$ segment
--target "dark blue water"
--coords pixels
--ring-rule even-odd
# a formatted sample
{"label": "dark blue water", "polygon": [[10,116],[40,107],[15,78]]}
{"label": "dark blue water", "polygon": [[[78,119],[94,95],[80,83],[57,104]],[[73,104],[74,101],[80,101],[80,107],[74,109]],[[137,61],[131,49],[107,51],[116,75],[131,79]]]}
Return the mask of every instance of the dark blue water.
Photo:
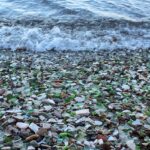
{"label": "dark blue water", "polygon": [[110,50],[117,49],[129,49],[133,50],[140,49],[145,49],[150,48],[150,0],[143,0],[145,1],[137,0],[85,0],[35,0],[0,0],[0,49],[7,49],[14,50],[18,48],[25,48],[29,50],[42,51],[54,49],[59,50],[97,50],[106,49]]}

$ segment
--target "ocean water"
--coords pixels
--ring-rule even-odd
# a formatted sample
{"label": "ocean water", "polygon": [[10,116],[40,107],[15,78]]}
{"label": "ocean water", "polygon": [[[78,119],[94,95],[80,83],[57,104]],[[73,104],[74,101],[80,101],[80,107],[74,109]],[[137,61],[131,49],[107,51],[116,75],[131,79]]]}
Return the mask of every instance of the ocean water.
{"label": "ocean water", "polygon": [[36,51],[57,50],[71,50],[75,51],[84,50],[97,50],[95,51],[106,49],[106,50],[123,49],[128,49],[132,50],[141,49],[146,49],[150,48],[150,0],[90,0],[0,0],[0,49],[10,49],[8,50],[24,49]]}

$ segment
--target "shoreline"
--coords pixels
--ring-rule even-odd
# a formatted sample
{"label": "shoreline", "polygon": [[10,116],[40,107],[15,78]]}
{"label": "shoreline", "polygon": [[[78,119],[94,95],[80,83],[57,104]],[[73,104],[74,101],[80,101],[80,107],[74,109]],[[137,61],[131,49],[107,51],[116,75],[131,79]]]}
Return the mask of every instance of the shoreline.
{"label": "shoreline", "polygon": [[[78,149],[101,149],[105,150],[110,149],[125,149],[129,148],[133,150],[138,149],[147,150],[150,145],[150,105],[149,101],[150,95],[150,50],[143,50],[135,51],[125,50],[117,51],[99,51],[95,52],[91,51],[72,52],[64,51],[59,52],[53,51],[36,53],[27,51],[23,52],[0,51],[0,134],[0,148],[10,147],[10,149],[22,148],[27,149],[35,148],[75,150]],[[18,139],[21,142],[17,143]]]}
{"label": "shoreline", "polygon": [[88,59],[91,55],[91,57],[95,57],[95,62],[96,60],[96,59],[100,59],[100,58],[104,60],[105,59],[110,59],[112,57],[116,57],[114,56],[124,59],[128,59],[128,57],[133,57],[135,54],[135,57],[139,55],[143,60],[146,59],[146,60],[150,59],[149,55],[150,51],[150,49],[144,49],[132,50],[126,49],[110,50],[112,51],[108,50],[90,51],[91,50],[81,51],[69,51],[71,50],[61,51],[53,50],[40,52],[36,51],[30,51],[22,49],[20,49],[15,51],[7,50],[0,50],[0,55],[1,53],[0,61],[2,58],[2,56],[11,57],[19,56],[20,57],[24,55],[25,56],[33,56],[35,55],[39,57],[44,55],[50,58],[54,56],[59,57],[66,57],[67,54],[67,57],[73,57],[78,59],[80,57],[84,58],[88,57]]}

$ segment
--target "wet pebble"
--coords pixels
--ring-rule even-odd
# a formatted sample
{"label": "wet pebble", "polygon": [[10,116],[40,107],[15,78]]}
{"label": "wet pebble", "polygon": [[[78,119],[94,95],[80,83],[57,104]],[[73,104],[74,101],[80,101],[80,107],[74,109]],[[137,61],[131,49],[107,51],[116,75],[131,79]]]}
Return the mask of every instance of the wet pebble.
{"label": "wet pebble", "polygon": [[130,90],[130,86],[125,84],[123,86],[122,84],[122,89],[126,91]]}
{"label": "wet pebble", "polygon": [[35,147],[31,146],[29,146],[28,145],[27,150],[35,150]]}
{"label": "wet pebble", "polygon": [[32,131],[36,133],[36,131],[37,133],[40,127],[35,124],[36,123],[31,123],[29,126],[29,127]]}
{"label": "wet pebble", "polygon": [[43,136],[47,135],[48,131],[46,128],[40,128],[37,132],[37,133],[39,136]]}
{"label": "wet pebble", "polygon": [[4,89],[0,89],[0,96],[2,96],[5,92],[5,90]]}
{"label": "wet pebble", "polygon": [[133,124],[131,125],[138,126],[142,125],[141,121],[138,119],[137,119],[131,123]]}
{"label": "wet pebble", "polygon": [[54,116],[55,116],[60,119],[62,118],[62,113],[59,111],[54,111]]}
{"label": "wet pebble", "polygon": [[30,142],[30,145],[34,147],[38,147],[39,145],[37,141],[33,140]]}
{"label": "wet pebble", "polygon": [[145,129],[150,131],[150,125],[145,124],[144,127]]}
{"label": "wet pebble", "polygon": [[44,123],[42,124],[43,128],[48,129],[52,128],[51,127],[51,124],[47,123]]}
{"label": "wet pebble", "polygon": [[51,99],[47,99],[42,101],[44,102],[42,103],[48,104],[55,105],[55,101]]}
{"label": "wet pebble", "polygon": [[76,97],[75,99],[77,102],[81,102],[85,101],[85,97]]}
{"label": "wet pebble", "polygon": [[81,110],[77,110],[76,113],[75,111],[76,115],[89,115],[90,114],[89,109],[85,109]]}
{"label": "wet pebble", "polygon": [[100,121],[94,121],[94,124],[97,126],[101,126],[103,123]]}
{"label": "wet pebble", "polygon": [[148,117],[147,120],[148,124],[150,124],[150,117]]}
{"label": "wet pebble", "polygon": [[128,140],[126,143],[126,144],[128,147],[129,148],[132,150],[136,150],[136,146],[134,142],[134,140]]}
{"label": "wet pebble", "polygon": [[25,129],[29,127],[29,124],[21,122],[17,122],[16,125],[17,127],[21,129]]}
{"label": "wet pebble", "polygon": [[109,142],[113,141],[117,141],[116,137],[111,136],[108,138],[108,141],[111,141]]}
{"label": "wet pebble", "polygon": [[1,150],[11,150],[11,147],[7,146],[6,147],[2,147]]}
{"label": "wet pebble", "polygon": [[39,138],[39,135],[38,134],[34,134],[26,138],[26,141],[31,141],[35,140]]}
{"label": "wet pebble", "polygon": [[15,118],[15,119],[20,121],[24,119],[24,117],[19,115],[13,117]]}

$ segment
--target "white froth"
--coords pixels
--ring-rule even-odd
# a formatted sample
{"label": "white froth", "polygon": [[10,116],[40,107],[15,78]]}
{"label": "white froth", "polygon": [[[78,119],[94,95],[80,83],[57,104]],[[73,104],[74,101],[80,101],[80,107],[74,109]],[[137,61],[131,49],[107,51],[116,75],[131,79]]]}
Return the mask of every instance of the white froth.
{"label": "white froth", "polygon": [[[101,31],[101,35],[96,35],[98,31],[94,30],[89,31],[87,30],[83,31],[83,30],[70,31],[66,30],[62,30],[57,26],[56,26],[51,29],[43,29],[35,27],[31,28],[24,27],[20,26],[12,27],[4,26],[0,28],[0,49],[8,49],[15,50],[18,48],[26,48],[27,50],[38,51],[43,51],[55,49],[56,50],[72,50],[76,51],[83,50],[97,50],[106,49],[110,50],[117,49],[129,49],[133,50],[141,48],[145,49],[150,47],[150,32],[149,30],[141,29],[126,29],[130,34],[128,35],[122,34],[120,30],[114,30],[110,29],[106,31],[105,30]],[[141,34],[138,36],[139,32]]]}

